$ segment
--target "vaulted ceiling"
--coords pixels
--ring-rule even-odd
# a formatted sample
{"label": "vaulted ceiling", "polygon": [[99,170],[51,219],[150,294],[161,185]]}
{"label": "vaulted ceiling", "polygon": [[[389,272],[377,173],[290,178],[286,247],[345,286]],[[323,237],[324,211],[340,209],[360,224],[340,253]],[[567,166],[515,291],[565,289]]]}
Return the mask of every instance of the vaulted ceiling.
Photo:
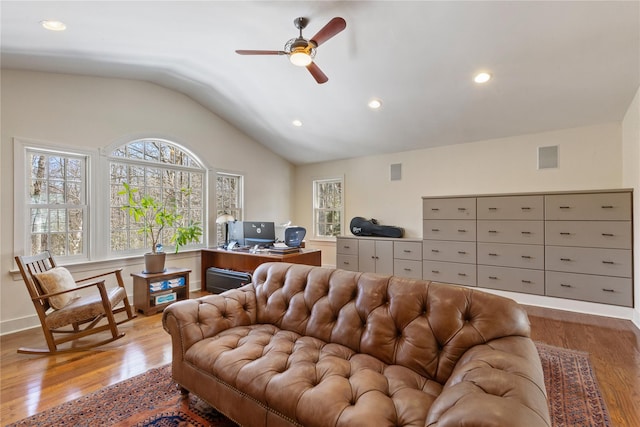
{"label": "vaulted ceiling", "polygon": [[[278,154],[298,164],[425,148],[621,120],[640,83],[640,2],[634,1],[467,1],[119,1],[6,1],[1,1],[1,67],[139,79],[150,81],[186,94]],[[317,84],[308,71],[290,64],[286,56],[240,56],[235,49],[282,50],[286,41],[299,35],[292,21],[299,16],[310,19],[303,35],[309,39],[336,15],[348,22],[345,30],[318,47],[315,62],[330,79],[326,84]],[[68,28],[62,32],[48,32],[39,25],[45,19],[61,20]],[[473,76],[480,71],[490,72],[492,79],[484,84],[474,83]],[[382,100],[382,107],[372,111],[366,104],[373,98]],[[302,121],[302,126],[292,126],[294,120]]]}

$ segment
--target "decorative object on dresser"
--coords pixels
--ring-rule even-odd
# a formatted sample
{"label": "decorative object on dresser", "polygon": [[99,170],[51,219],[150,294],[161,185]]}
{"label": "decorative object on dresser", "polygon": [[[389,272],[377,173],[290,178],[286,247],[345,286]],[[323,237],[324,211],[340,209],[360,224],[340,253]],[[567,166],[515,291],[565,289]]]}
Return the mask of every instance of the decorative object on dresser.
{"label": "decorative object on dresser", "polygon": [[365,237],[359,237],[341,236],[336,239],[336,268],[352,271],[372,272],[418,279],[422,278],[422,241],[415,239],[401,239]]}
{"label": "decorative object on dresser", "polygon": [[632,236],[632,189],[590,191],[480,195],[445,197],[423,197],[423,278],[465,285],[630,307],[633,305],[632,261],[633,257]]}
{"label": "decorative object on dresser", "polygon": [[134,292],[134,305],[137,311],[144,313],[146,315],[157,313],[173,302],[183,300],[188,298],[190,269],[170,267],[161,273],[132,273]]}

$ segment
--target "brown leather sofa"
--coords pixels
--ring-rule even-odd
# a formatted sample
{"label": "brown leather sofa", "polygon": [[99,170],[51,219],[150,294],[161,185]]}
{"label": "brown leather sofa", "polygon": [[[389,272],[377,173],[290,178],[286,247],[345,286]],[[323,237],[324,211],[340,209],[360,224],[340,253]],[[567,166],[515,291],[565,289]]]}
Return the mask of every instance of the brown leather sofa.
{"label": "brown leather sofa", "polygon": [[530,329],[526,312],[514,301],[468,288],[416,280],[285,263],[268,263],[257,267],[251,284],[220,294],[177,302],[166,308],[163,315],[163,326],[171,334],[173,354],[172,374],[175,381],[185,390],[196,394],[238,424],[246,426],[370,427],[379,426],[550,426],[544,381],[539,356],[529,335]]}

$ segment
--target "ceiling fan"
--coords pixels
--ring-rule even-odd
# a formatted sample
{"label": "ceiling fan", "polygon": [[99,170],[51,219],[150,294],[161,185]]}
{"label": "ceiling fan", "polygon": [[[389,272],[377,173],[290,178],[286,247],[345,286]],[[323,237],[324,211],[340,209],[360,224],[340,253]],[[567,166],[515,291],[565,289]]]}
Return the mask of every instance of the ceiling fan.
{"label": "ceiling fan", "polygon": [[317,82],[320,84],[327,82],[328,78],[317,65],[313,62],[316,52],[316,48],[345,29],[346,27],[346,21],[340,17],[336,17],[330,20],[315,36],[310,39],[303,38],[302,31],[308,24],[308,18],[300,17],[294,20],[295,27],[299,29],[299,36],[286,42],[283,50],[236,50],[236,53],[243,55],[288,55],[290,60],[294,65],[306,67]]}

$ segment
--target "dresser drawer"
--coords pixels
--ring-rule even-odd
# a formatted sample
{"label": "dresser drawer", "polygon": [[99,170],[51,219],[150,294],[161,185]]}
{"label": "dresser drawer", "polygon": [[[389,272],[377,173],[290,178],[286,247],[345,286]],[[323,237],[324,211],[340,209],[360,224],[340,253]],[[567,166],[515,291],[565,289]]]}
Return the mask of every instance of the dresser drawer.
{"label": "dresser drawer", "polygon": [[417,260],[422,260],[422,242],[404,242],[394,241],[394,259]]}
{"label": "dresser drawer", "polygon": [[478,243],[477,248],[477,264],[522,268],[544,270],[544,265],[545,261],[544,254],[544,246],[540,245],[524,245],[512,244],[490,243]]}
{"label": "dresser drawer", "polygon": [[477,218],[480,219],[530,220],[544,220],[544,200],[543,196],[505,196],[503,197],[481,197],[477,199]]}
{"label": "dresser drawer", "polygon": [[511,221],[489,220],[477,220],[477,240],[480,242],[504,243],[527,244],[544,244],[544,221]]}
{"label": "dresser drawer", "polygon": [[459,284],[469,286],[476,286],[476,264],[468,264],[432,261],[423,261],[423,279],[428,280],[446,283]]}
{"label": "dresser drawer", "polygon": [[546,273],[546,295],[556,297],[587,301],[629,307],[633,307],[632,290],[632,282],[630,278],[608,277],[569,273],[553,272],[550,271]]}
{"label": "dresser drawer", "polygon": [[423,243],[423,258],[429,260],[451,262],[455,262],[475,264],[476,262],[476,246],[475,242],[438,241],[434,240],[425,240]]}
{"label": "dresser drawer", "polygon": [[341,269],[352,271],[358,271],[358,255],[351,255],[337,254],[336,268]]}
{"label": "dresser drawer", "polygon": [[467,198],[433,198],[423,199],[423,219],[476,219],[476,199],[472,197]]}
{"label": "dresser drawer", "polygon": [[463,241],[476,241],[476,220],[423,220],[423,235],[425,239]]}
{"label": "dresser drawer", "polygon": [[545,272],[542,270],[536,270],[489,266],[484,266],[478,265],[477,282],[479,287],[532,294],[540,295],[544,295],[545,287],[544,288]]}
{"label": "dresser drawer", "polygon": [[584,194],[554,195],[549,195],[545,196],[545,218],[548,220],[631,220],[631,194],[626,192],[621,193],[606,193]]}
{"label": "dresser drawer", "polygon": [[545,240],[547,245],[562,246],[577,246],[599,248],[608,248],[631,249],[632,243],[631,221],[547,221],[545,225]]}
{"label": "dresser drawer", "polygon": [[412,278],[417,279],[422,279],[422,261],[396,259],[394,259],[394,275],[400,277]]}
{"label": "dresser drawer", "polygon": [[546,270],[601,275],[606,276],[631,277],[632,267],[632,261],[631,250],[587,248],[556,246],[547,246],[545,253]]}
{"label": "dresser drawer", "polygon": [[358,240],[356,239],[336,238],[336,251],[338,254],[353,255],[358,255]]}

